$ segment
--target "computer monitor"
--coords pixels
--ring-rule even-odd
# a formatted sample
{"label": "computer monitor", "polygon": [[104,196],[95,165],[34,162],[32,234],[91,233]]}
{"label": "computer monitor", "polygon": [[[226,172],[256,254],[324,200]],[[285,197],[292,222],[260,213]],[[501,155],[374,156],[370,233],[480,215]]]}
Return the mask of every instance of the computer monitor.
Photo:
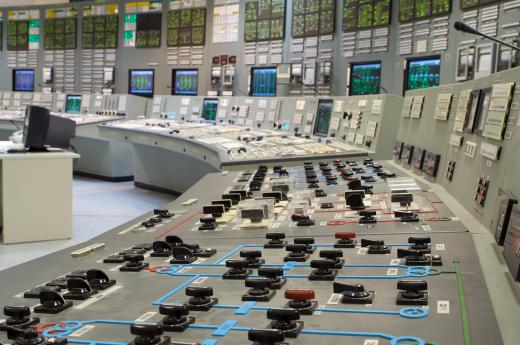
{"label": "computer monitor", "polygon": [[34,69],[13,69],[13,79],[12,90],[19,92],[34,92]]}
{"label": "computer monitor", "polygon": [[49,120],[49,125],[46,137],[45,144],[51,147],[64,149],[68,149],[70,146],[70,142],[71,138],[75,137],[76,122],[74,120],[58,116],[50,115]]}
{"label": "computer monitor", "polygon": [[30,151],[45,151],[45,146],[50,119],[50,111],[46,108],[35,106],[27,106],[23,129],[23,134],[22,141],[26,149]]}
{"label": "computer monitor", "polygon": [[198,93],[198,69],[178,69],[172,71],[172,95],[183,95],[196,96]]}
{"label": "computer monitor", "polygon": [[128,83],[129,87],[129,94],[150,98],[153,98],[154,92],[154,77],[155,71],[152,69],[129,69],[129,79]]}
{"label": "computer monitor", "polygon": [[66,99],[66,103],[65,112],[68,113],[79,113],[81,112],[81,108],[82,96],[80,95],[67,95]]}
{"label": "computer monitor", "polygon": [[314,130],[314,135],[322,137],[326,137],[328,134],[331,118],[333,106],[333,100],[319,100],[315,125]]}
{"label": "computer monitor", "polygon": [[277,67],[251,67],[250,86],[250,96],[257,97],[276,97]]}
{"label": "computer monitor", "polygon": [[381,74],[381,62],[374,62],[372,63],[361,63],[351,64],[350,74],[349,89],[349,95],[353,96],[356,95],[380,94]]}
{"label": "computer monitor", "polygon": [[215,121],[217,116],[218,104],[218,99],[212,98],[205,98],[203,102],[202,118],[209,121]]}
{"label": "computer monitor", "polygon": [[408,59],[406,62],[406,66],[404,82],[405,82],[404,91],[438,86],[440,82],[440,70],[441,60],[439,56],[420,58]]}

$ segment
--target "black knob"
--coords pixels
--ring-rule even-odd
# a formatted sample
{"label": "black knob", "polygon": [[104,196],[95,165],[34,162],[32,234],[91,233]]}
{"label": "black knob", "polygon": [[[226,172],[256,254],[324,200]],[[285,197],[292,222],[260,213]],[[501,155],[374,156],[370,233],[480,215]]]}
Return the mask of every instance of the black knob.
{"label": "black knob", "polygon": [[104,284],[109,283],[110,279],[107,274],[102,271],[102,270],[95,269],[91,269],[86,272],[86,279],[91,285],[94,284],[98,285],[99,284]]}
{"label": "black knob", "polygon": [[249,265],[248,261],[244,259],[229,259],[231,260],[226,260],[226,267],[230,268],[234,270],[241,271],[245,270]]}
{"label": "black knob", "polygon": [[183,323],[187,320],[187,315],[189,315],[189,309],[184,305],[160,305],[159,310],[159,314],[167,316],[163,320],[164,325],[177,325]]}
{"label": "black knob", "polygon": [[189,259],[193,257],[193,251],[185,247],[173,247],[172,250],[172,254],[174,258],[180,260],[184,260]]}
{"label": "black knob", "polygon": [[182,244],[183,244],[183,240],[178,236],[174,235],[168,235],[167,237],[166,235],[165,241],[173,247],[174,246],[178,246]]}
{"label": "black knob", "polygon": [[307,237],[304,237],[300,238],[295,238],[294,240],[294,244],[301,244],[310,245],[315,243],[315,242],[314,238]]}
{"label": "black knob", "polygon": [[334,282],[333,287],[333,292],[336,293],[340,293],[347,296],[355,298],[363,298],[369,296],[369,293],[365,290],[364,285],[360,284],[346,284],[342,283]]}
{"label": "black knob", "polygon": [[37,331],[32,329],[14,329],[9,331],[10,335],[9,338],[14,338],[14,345],[32,345],[43,344],[45,343],[45,339],[43,336],[39,335]]}
{"label": "black knob", "polygon": [[64,299],[58,292],[51,290],[42,290],[40,293],[40,302],[44,307],[51,308],[57,308],[65,304],[66,303]]}
{"label": "black knob", "polygon": [[400,290],[412,292],[415,292],[427,290],[427,282],[424,280],[399,280],[397,284],[397,289]]}
{"label": "black knob", "polygon": [[4,315],[13,318],[18,319],[22,319],[31,315],[31,312],[29,307],[25,306],[5,306],[4,309]]}
{"label": "black knob", "polygon": [[167,242],[163,241],[154,241],[152,245],[152,248],[154,252],[167,252],[171,251],[172,247]]}
{"label": "black knob", "polygon": [[291,328],[291,324],[295,321],[300,319],[300,314],[297,309],[287,308],[279,309],[269,309],[267,312],[267,317],[268,319],[276,321],[273,327],[279,329],[287,329]]}
{"label": "black knob", "polygon": [[131,263],[137,264],[143,261],[144,261],[144,256],[141,254],[128,254],[124,255],[124,261],[128,261]]}
{"label": "black knob", "polygon": [[132,324],[130,330],[131,334],[144,337],[154,337],[159,336],[163,334],[163,330],[161,326],[157,324]]}
{"label": "black knob", "polygon": [[307,245],[303,244],[288,244],[286,247],[286,251],[292,252],[293,253],[297,253],[306,252],[308,247]]}
{"label": "black knob", "polygon": [[287,236],[283,233],[273,232],[275,233],[268,233],[264,236],[266,236],[266,239],[268,239],[274,242],[275,241],[280,241],[286,237]]}
{"label": "black knob", "polygon": [[354,180],[350,181],[347,185],[350,191],[351,190],[358,190],[362,189],[361,186],[361,180],[355,179],[357,180]]}
{"label": "black knob", "polygon": [[365,211],[359,211],[359,215],[366,218],[375,216],[377,214],[376,211],[369,211],[363,210]]}
{"label": "black knob", "polygon": [[67,279],[67,289],[73,294],[86,294],[92,291],[92,289],[90,285],[86,280],[79,278],[71,278]]}
{"label": "black knob", "polygon": [[361,245],[362,247],[375,246],[384,246],[385,244],[386,243],[382,240],[375,240],[361,239]]}
{"label": "black knob", "polygon": [[425,258],[424,253],[418,250],[414,250],[402,249],[401,248],[397,250],[397,257],[400,258],[410,257],[421,258]]}
{"label": "black knob", "polygon": [[339,250],[322,250],[318,253],[320,257],[332,260],[335,260],[341,257],[343,257],[343,251]]}
{"label": "black knob", "polygon": [[262,257],[262,252],[259,250],[244,250],[240,251],[240,257],[246,258],[249,261],[257,261],[258,258]]}
{"label": "black knob", "polygon": [[264,277],[271,278],[271,279],[283,276],[283,272],[284,273],[282,268],[260,267],[258,270],[258,275],[262,277]]}
{"label": "black knob", "polygon": [[251,341],[257,342],[263,345],[274,345],[285,340],[285,336],[282,330],[275,329],[261,329],[256,330],[252,330],[248,331],[248,339]]}
{"label": "black knob", "polygon": [[431,243],[431,238],[429,237],[409,237],[408,239],[408,243],[416,245],[426,245]]}
{"label": "black knob", "polygon": [[192,297],[202,298],[206,298],[212,296],[213,296],[213,289],[210,287],[198,287],[188,286],[185,290],[186,295]]}
{"label": "black knob", "polygon": [[245,286],[250,288],[257,289],[263,289],[271,287],[271,283],[270,279],[264,278],[247,278],[245,281]]}
{"label": "black knob", "polygon": [[313,268],[317,269],[321,271],[328,271],[333,268],[335,267],[335,262],[331,260],[325,259],[323,260],[311,260],[310,264],[311,268]]}

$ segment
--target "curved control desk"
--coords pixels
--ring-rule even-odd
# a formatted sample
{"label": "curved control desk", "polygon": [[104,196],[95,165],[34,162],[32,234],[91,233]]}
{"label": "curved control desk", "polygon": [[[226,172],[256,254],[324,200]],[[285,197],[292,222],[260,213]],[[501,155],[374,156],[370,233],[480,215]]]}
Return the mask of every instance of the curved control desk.
{"label": "curved control desk", "polygon": [[[314,161],[320,159],[336,159],[367,156],[367,151],[345,145],[330,143],[320,143],[315,140],[287,136],[289,135],[270,131],[254,131],[236,126],[216,126],[209,124],[178,123],[174,121],[149,119],[117,122],[112,122],[99,126],[101,136],[111,139],[132,142],[134,150],[134,180],[136,185],[140,187],[178,193],[182,193],[208,173],[226,170],[249,169],[259,164],[274,165],[282,163],[289,166],[291,162]],[[216,135],[212,129],[229,129],[228,133]],[[235,139],[235,137],[246,136],[255,141],[247,142]],[[191,134],[183,137],[184,131]],[[263,136],[261,141],[255,140]]]}

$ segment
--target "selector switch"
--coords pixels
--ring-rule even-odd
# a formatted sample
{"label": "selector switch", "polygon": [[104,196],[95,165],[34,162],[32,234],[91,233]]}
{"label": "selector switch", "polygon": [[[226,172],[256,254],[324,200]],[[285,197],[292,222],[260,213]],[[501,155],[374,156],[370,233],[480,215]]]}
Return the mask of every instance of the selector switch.
{"label": "selector switch", "polygon": [[426,254],[430,254],[431,252],[431,238],[429,237],[408,237],[408,242],[410,245],[409,249],[413,250],[417,250],[422,252]]}
{"label": "selector switch", "polygon": [[312,260],[310,263],[311,268],[315,268],[314,269],[309,276],[309,280],[320,281],[333,281],[338,274],[338,270],[334,269],[335,265],[335,262],[331,260]]}
{"label": "selector switch", "polygon": [[264,277],[270,279],[271,285],[270,284],[271,289],[280,289],[287,283],[287,279],[283,278],[283,273],[284,273],[282,268],[262,267],[261,266],[258,270],[258,274],[260,277]]}
{"label": "selector switch", "polygon": [[69,278],[67,281],[67,286],[68,292],[63,295],[64,299],[77,300],[85,300],[98,292],[96,289],[92,289],[91,285],[86,280],[79,278]]}
{"label": "selector switch", "polygon": [[125,261],[127,261],[125,265],[118,269],[122,272],[139,272],[148,267],[149,265],[148,263],[144,263],[144,256],[141,254],[128,254],[124,256]]}
{"label": "selector switch", "polygon": [[189,311],[186,305],[159,305],[159,313],[165,316],[159,323],[162,327],[164,331],[171,332],[182,332],[186,330],[189,326],[191,324],[195,322],[195,317],[189,316]]}
{"label": "selector switch", "polygon": [[334,268],[337,269],[342,269],[345,263],[345,260],[339,258],[343,257],[343,251],[339,250],[321,250],[319,253],[319,257],[333,261],[335,263]]}
{"label": "selector switch", "polygon": [[157,324],[132,324],[130,327],[130,333],[136,336],[128,345],[170,345],[172,339],[168,336],[163,336],[163,330],[161,325]]}
{"label": "selector switch", "polygon": [[40,319],[36,317],[35,318],[31,317],[31,311],[29,307],[25,306],[4,306],[3,310],[4,314],[7,318],[4,322],[0,323],[0,331],[6,331],[8,327],[15,327],[20,329],[24,329],[30,326],[38,324],[40,321]]}
{"label": "selector switch", "polygon": [[268,328],[281,330],[286,337],[292,338],[296,338],[303,328],[304,324],[302,321],[296,321],[300,319],[300,314],[297,309],[287,308],[283,309],[269,309],[267,312],[267,319],[273,320],[268,326]]}
{"label": "selector switch", "polygon": [[226,267],[231,269],[223,274],[223,279],[232,280],[243,280],[247,278],[252,273],[252,269],[248,269],[249,265],[248,261],[244,259],[231,259],[226,261]]}
{"label": "selector switch", "polygon": [[259,250],[242,250],[239,255],[247,260],[249,269],[250,268],[257,268],[261,266],[261,265],[265,263],[265,260],[261,258],[263,253]]}
{"label": "selector switch", "polygon": [[380,240],[375,240],[361,239],[361,246],[364,247],[368,247],[368,249],[367,253],[370,254],[390,254],[390,247],[385,244],[384,241]]}
{"label": "selector switch", "polygon": [[357,241],[355,240],[356,236],[356,232],[338,232],[334,234],[337,240],[335,244],[334,243],[334,248],[355,248]]}
{"label": "selector switch", "polygon": [[311,254],[315,252],[316,249],[317,248],[311,245],[315,243],[315,242],[314,238],[308,237],[303,237],[299,238],[294,238],[294,244],[303,244],[307,246],[307,253]]}
{"label": "selector switch", "polygon": [[218,303],[218,298],[211,298],[213,295],[213,289],[210,287],[198,287],[188,286],[185,290],[186,295],[190,297],[187,304],[185,304],[188,309],[192,311],[209,311],[214,305]]}
{"label": "selector switch", "polygon": [[96,269],[91,269],[86,272],[86,279],[92,288],[99,290],[104,290],[116,284],[116,280],[113,280],[108,277],[107,274],[100,270]]}
{"label": "selector switch", "polygon": [[266,278],[247,278],[245,281],[245,286],[250,288],[247,293],[242,296],[242,301],[259,301],[266,302],[270,301],[275,294],[275,290],[270,290],[271,283],[270,279]]}
{"label": "selector switch", "polygon": [[173,257],[170,261],[171,264],[188,264],[192,263],[198,259],[193,255],[193,251],[185,247],[173,247],[172,249],[172,253]]}
{"label": "selector switch", "polygon": [[152,257],[168,257],[172,255],[172,248],[167,242],[163,241],[155,241],[153,242],[152,253],[149,255]]}
{"label": "selector switch", "polygon": [[397,289],[401,291],[397,294],[396,305],[428,305],[428,301],[427,282],[424,280],[400,280],[397,284]]}
{"label": "selector switch", "polygon": [[308,250],[308,246],[304,244],[286,244],[286,249],[289,253],[288,255],[284,257],[284,262],[294,261],[299,262],[304,262],[308,259],[310,255],[307,251]]}
{"label": "selector switch", "polygon": [[58,293],[54,291],[44,290],[40,292],[40,304],[34,308],[34,313],[56,314],[60,313],[60,312],[69,308],[73,305],[72,301],[65,301],[63,297]]}
{"label": "selector switch", "polygon": [[315,298],[315,294],[314,290],[306,289],[287,289],[285,292],[285,298],[289,300],[285,307],[294,309],[298,310],[301,315],[312,315],[318,305],[318,302],[313,300]]}
{"label": "selector switch", "polygon": [[359,214],[360,215],[359,224],[373,224],[377,223],[377,219],[375,217],[377,213],[375,212],[377,211],[371,211],[363,210],[365,211],[360,211]]}
{"label": "selector switch", "polygon": [[442,260],[439,255],[435,255],[425,254],[419,250],[401,249],[397,249],[397,258],[405,258],[405,264],[408,266],[442,266]]}
{"label": "selector switch", "polygon": [[288,343],[282,342],[286,339],[283,331],[274,329],[254,329],[248,331],[248,340],[253,341],[252,345],[288,345]]}
{"label": "selector switch", "polygon": [[277,232],[273,232],[275,233],[268,233],[264,236],[269,240],[265,245],[264,243],[264,248],[283,248],[288,243],[282,239],[286,238],[285,237],[285,233]]}
{"label": "selector switch", "polygon": [[334,282],[333,287],[333,292],[338,293],[343,295],[341,302],[347,304],[372,304],[375,295],[374,291],[366,291],[362,284],[346,284],[342,283]]}

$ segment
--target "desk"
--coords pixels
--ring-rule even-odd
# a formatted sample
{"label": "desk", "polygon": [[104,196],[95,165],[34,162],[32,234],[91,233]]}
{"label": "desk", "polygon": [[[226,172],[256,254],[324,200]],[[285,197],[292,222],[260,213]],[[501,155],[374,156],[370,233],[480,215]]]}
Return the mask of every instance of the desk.
{"label": "desk", "polygon": [[2,227],[1,240],[4,244],[47,240],[66,239],[72,237],[72,173],[73,159],[81,157],[77,154],[66,152],[50,152],[48,153],[7,154],[0,154],[0,226]]}

